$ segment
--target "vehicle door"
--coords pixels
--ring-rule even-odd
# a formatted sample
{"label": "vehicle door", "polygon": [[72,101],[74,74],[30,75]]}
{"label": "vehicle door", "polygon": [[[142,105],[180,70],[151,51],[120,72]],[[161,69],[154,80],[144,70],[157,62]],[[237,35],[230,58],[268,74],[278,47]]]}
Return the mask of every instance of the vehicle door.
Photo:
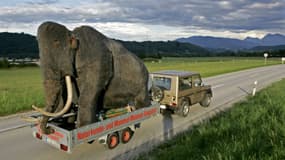
{"label": "vehicle door", "polygon": [[182,77],[184,78],[180,77],[179,80],[179,97],[180,99],[186,97],[188,97],[190,99],[190,103],[192,103],[192,99],[195,99],[194,95],[195,93],[192,88],[193,88],[191,75],[190,77]]}
{"label": "vehicle door", "polygon": [[194,102],[192,103],[197,103],[201,101],[202,100],[204,95],[203,96],[202,86],[202,82],[201,78],[199,74],[195,75],[193,75],[192,78],[192,83],[194,95]]}

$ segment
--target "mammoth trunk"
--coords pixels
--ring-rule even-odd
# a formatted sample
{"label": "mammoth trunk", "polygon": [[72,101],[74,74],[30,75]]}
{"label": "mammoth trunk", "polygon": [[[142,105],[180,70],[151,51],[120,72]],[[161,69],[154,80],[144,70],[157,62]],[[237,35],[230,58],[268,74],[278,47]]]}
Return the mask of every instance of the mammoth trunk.
{"label": "mammoth trunk", "polygon": [[45,93],[45,97],[46,111],[49,112],[56,112],[62,109],[64,103],[63,103],[66,98],[65,87],[60,81],[54,80],[45,80],[44,85]]}
{"label": "mammoth trunk", "polygon": [[[63,102],[62,91],[62,86],[60,82],[61,81],[53,80],[46,80],[44,81],[45,99],[45,111],[48,112],[56,112],[54,111],[58,110],[58,106],[62,106]],[[52,131],[51,129],[46,127],[49,117],[49,116],[44,115],[41,121],[40,127],[41,127],[42,132],[46,134],[50,134]]]}
{"label": "mammoth trunk", "polygon": [[[69,76],[65,76],[66,86],[58,81],[52,80],[46,80],[44,86],[45,86],[46,100],[46,111],[40,109],[36,107],[33,108],[40,112],[44,115],[42,120],[41,123],[41,128],[43,132],[44,133],[48,134],[52,132],[52,130],[51,129],[46,127],[49,117],[57,117],[62,115],[66,113],[70,108],[72,101],[72,92],[71,77]],[[64,106],[62,102],[65,102],[66,99],[66,102]],[[67,95],[66,93],[67,90]]]}
{"label": "mammoth trunk", "polygon": [[[64,102],[63,101],[62,99],[66,99],[66,94],[65,89],[63,85],[59,85],[63,87],[60,88],[60,87],[45,85],[46,87],[46,103],[47,111],[43,111],[43,110],[34,106],[32,107],[36,110],[40,112],[44,115],[47,116],[56,117],[60,116],[64,114],[70,109],[72,102],[72,95],[73,97],[72,90],[71,78],[70,76],[66,76],[65,78],[67,91],[67,98],[66,103],[63,108],[62,110],[61,108],[62,108],[61,106],[64,106],[60,102]],[[61,110],[59,112],[53,113],[49,111],[54,111],[58,110],[60,109],[61,109]],[[50,81],[52,85],[54,82],[58,83],[55,81]],[[49,87],[53,88],[51,89],[53,90],[49,90]]]}

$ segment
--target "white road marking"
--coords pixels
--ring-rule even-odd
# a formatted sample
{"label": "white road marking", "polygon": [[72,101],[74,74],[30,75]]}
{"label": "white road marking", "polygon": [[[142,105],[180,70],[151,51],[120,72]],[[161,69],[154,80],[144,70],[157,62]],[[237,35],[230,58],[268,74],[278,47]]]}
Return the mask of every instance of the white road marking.
{"label": "white road marking", "polygon": [[30,123],[25,123],[27,124],[16,125],[8,128],[0,129],[0,133],[1,133],[13,130],[26,127],[28,126],[32,126],[31,125]]}
{"label": "white road marking", "polygon": [[211,88],[213,89],[218,88],[224,86],[224,84],[218,84],[220,85],[216,85]]}

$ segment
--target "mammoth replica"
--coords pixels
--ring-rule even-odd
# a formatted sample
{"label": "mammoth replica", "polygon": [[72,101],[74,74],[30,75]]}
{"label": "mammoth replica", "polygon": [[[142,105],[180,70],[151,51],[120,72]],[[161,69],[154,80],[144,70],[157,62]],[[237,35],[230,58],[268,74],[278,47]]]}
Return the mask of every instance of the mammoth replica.
{"label": "mammoth replica", "polygon": [[114,108],[126,106],[128,104],[133,104],[137,108],[141,108],[150,105],[150,101],[147,88],[148,78],[148,72],[142,61],[116,41],[108,38],[93,28],[88,26],[83,26],[76,28],[72,31],[68,30],[64,25],[52,22],[45,22],[39,26],[37,35],[40,57],[41,68],[44,80],[45,102],[45,110],[33,106],[33,108],[43,114],[40,124],[42,132],[48,134],[52,132],[52,129],[47,127],[47,122],[50,117],[58,117],[68,112],[73,102],[74,95],[77,95],[77,101],[78,107],[76,128],[98,121],[96,114],[103,108]]}

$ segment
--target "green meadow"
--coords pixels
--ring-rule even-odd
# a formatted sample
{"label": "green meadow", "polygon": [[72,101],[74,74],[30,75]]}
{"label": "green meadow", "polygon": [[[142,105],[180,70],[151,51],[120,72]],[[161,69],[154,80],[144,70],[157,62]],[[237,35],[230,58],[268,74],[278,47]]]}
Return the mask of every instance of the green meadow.
{"label": "green meadow", "polygon": [[161,145],[149,153],[140,156],[139,160],[156,160],[160,159],[167,160],[185,160],[183,159],[192,160],[285,160],[285,86],[285,79],[257,93],[255,97],[248,97],[247,100],[237,103],[227,112],[221,113],[221,115],[212,119],[207,122],[194,127],[192,129],[178,135],[172,139]]}
{"label": "green meadow", "polygon": [[0,69],[0,116],[11,114],[28,110],[31,110],[31,105],[36,104],[40,106],[44,106],[43,90],[40,69],[37,67],[32,67],[30,68],[18,68],[4,69]]}
{"label": "green meadow", "polygon": [[[31,105],[35,104],[42,107],[44,103],[42,82],[40,70],[38,67],[31,67],[29,68],[20,68],[0,69],[0,116],[3,116],[15,113],[24,111],[31,110]],[[183,70],[200,72],[203,77],[207,77],[230,72],[256,67],[265,66],[263,58],[241,58],[225,57],[227,58],[219,57],[213,57],[209,58],[164,58],[158,62],[145,62],[146,65],[149,71],[152,72],[160,70]],[[270,59],[267,61],[267,65],[279,64],[282,61],[278,59]]]}
{"label": "green meadow", "polygon": [[[204,77],[212,76],[220,74],[232,72],[256,67],[265,66],[264,58],[242,57],[243,58],[227,57],[210,57],[206,58],[200,57],[202,58],[165,58],[160,61],[156,63],[148,62],[145,63],[150,72],[161,70],[176,70],[195,71],[200,73]],[[274,58],[267,60],[267,65],[271,65],[281,63],[281,59]]]}

